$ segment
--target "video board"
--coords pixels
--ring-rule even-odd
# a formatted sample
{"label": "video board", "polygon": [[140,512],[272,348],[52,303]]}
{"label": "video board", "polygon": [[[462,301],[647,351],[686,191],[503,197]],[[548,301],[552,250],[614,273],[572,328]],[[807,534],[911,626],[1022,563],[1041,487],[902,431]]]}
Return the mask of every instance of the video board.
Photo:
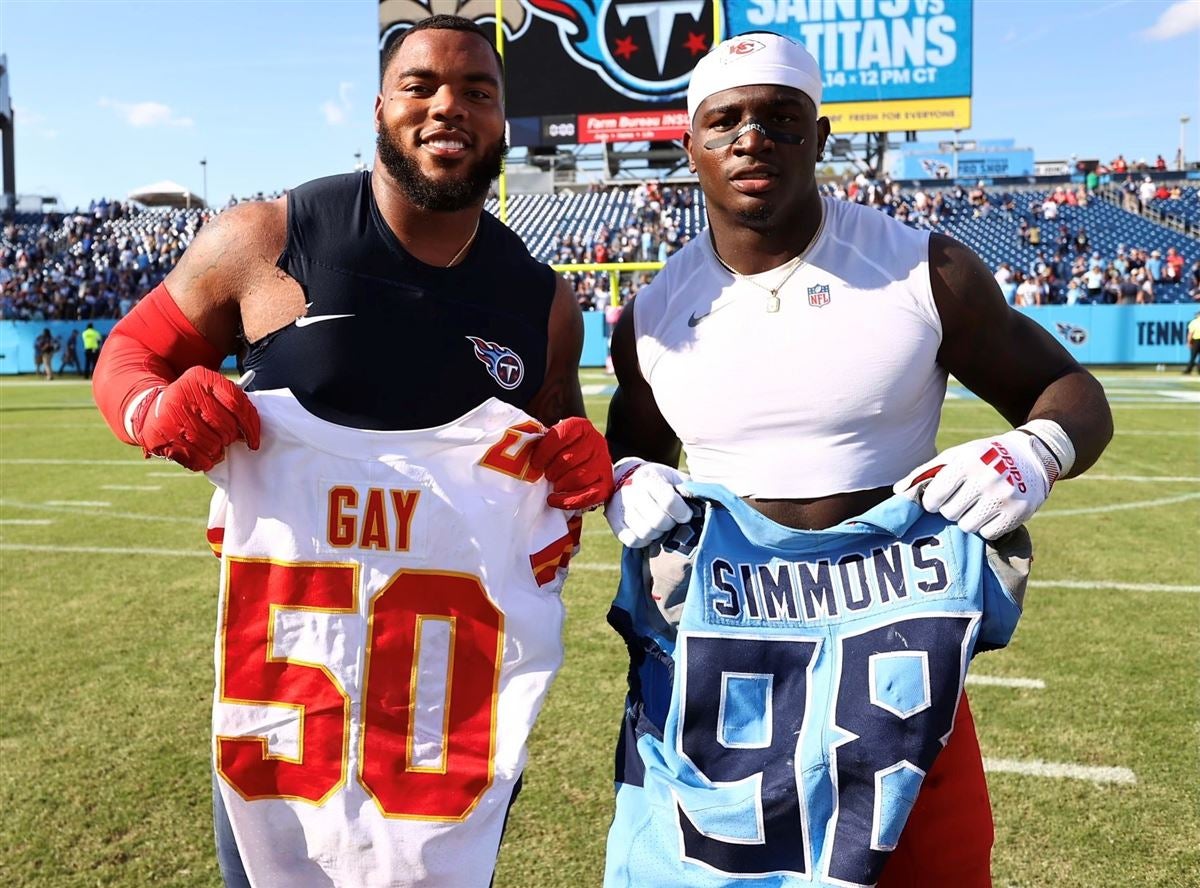
{"label": "video board", "polygon": [[[506,78],[506,102],[512,145],[543,145],[680,139],[687,127],[686,90],[692,67],[713,45],[715,33],[733,35],[755,30],[772,30],[804,43],[825,72],[822,110],[836,133],[967,128],[970,122],[972,0],[652,0],[502,0]],[[394,35],[426,15],[449,12],[471,18],[491,33],[495,27],[495,0],[380,0],[380,48]]]}
{"label": "video board", "polygon": [[802,42],[818,62],[824,75],[821,113],[830,118],[833,133],[966,129],[970,126],[972,74],[972,0],[728,0],[722,3],[726,26],[723,33],[738,34],[754,30],[770,30]]}

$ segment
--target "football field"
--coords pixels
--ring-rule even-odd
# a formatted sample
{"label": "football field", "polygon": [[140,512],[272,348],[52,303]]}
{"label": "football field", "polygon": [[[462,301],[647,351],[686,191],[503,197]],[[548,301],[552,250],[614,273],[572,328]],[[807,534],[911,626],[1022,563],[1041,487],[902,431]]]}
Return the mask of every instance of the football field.
{"label": "football field", "polygon": [[[208,480],[116,442],[95,409],[85,381],[26,378],[0,380],[0,886],[213,886],[219,884],[211,838],[209,728],[218,565],[204,541]],[[1031,526],[1036,560],[1024,615],[1009,648],[976,658],[968,687],[989,775],[997,832],[994,866],[996,886],[1181,887],[1200,885],[1200,380],[1173,372],[1100,370],[1115,416],[1117,435],[1090,474],[1061,484]],[[567,585],[566,661],[533,734],[523,793],[512,815],[496,878],[498,888],[599,886],[612,796],[612,760],[627,671],[624,646],[604,621],[617,579],[618,548],[600,514],[591,513]],[[991,409],[952,384],[938,445],[953,445],[1006,427]],[[583,371],[589,415],[602,428],[612,380],[599,371]]]}

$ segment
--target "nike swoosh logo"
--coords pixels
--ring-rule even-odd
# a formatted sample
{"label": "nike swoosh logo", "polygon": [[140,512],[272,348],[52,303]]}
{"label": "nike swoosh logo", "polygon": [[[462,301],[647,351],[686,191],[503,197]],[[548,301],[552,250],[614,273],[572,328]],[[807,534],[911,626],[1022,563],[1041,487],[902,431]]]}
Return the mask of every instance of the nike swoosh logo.
{"label": "nike swoosh logo", "polygon": [[296,318],[294,322],[296,327],[305,327],[314,324],[335,319],[354,317],[354,314],[332,314],[330,315],[304,316]]}
{"label": "nike swoosh logo", "polygon": [[689,327],[696,327],[700,321],[709,316],[712,312],[711,311],[698,316],[693,312],[687,322]]}

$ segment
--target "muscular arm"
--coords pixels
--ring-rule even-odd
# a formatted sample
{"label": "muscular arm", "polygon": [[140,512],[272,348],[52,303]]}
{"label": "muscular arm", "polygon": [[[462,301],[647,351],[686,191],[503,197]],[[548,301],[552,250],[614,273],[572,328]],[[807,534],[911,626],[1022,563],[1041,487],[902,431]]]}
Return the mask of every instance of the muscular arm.
{"label": "muscular arm", "polygon": [[661,414],[651,389],[642,374],[637,359],[633,304],[632,300],[624,309],[612,335],[611,353],[618,384],[609,407],[606,437],[614,460],[632,456],[675,467],[680,463],[681,442]]}
{"label": "muscular arm", "polygon": [[[282,311],[277,324],[268,315],[273,314],[266,305],[258,305],[254,297],[287,276],[274,265],[286,240],[286,198],[273,201],[245,203],[225,211],[203,228],[164,281],[175,302],[199,333],[224,354],[232,353],[244,323],[247,337],[252,341],[303,314],[302,301]],[[254,305],[243,320],[242,303]]]}
{"label": "muscular arm", "polygon": [[[269,331],[270,313],[281,314],[274,326],[281,326],[303,312],[303,301],[298,285],[291,281],[297,305],[287,306],[288,299],[253,298],[273,293],[274,260],[284,243],[286,208],[283,202],[251,204],[229,210],[204,227],[165,281],[114,327],[96,367],[93,389],[99,409],[118,438],[129,443],[139,443],[134,423],[151,392],[159,391],[200,367],[214,372],[235,346],[239,329]],[[200,464],[163,443],[158,450],[190,467]],[[206,385],[220,385],[213,377],[179,401],[195,400]],[[192,435],[195,430],[175,429],[174,433]],[[189,409],[204,410],[197,403]]]}
{"label": "muscular arm", "polygon": [[580,310],[569,283],[563,277],[558,277],[549,316],[546,370],[543,385],[528,406],[527,412],[548,427],[567,417],[586,417],[579,379],[579,363],[583,342],[583,322]]}
{"label": "muscular arm", "polygon": [[933,295],[943,324],[943,340],[938,356],[939,363],[972,391],[993,406],[1014,426],[1039,417],[1057,422],[1073,442],[1077,458],[1069,476],[1078,475],[1095,463],[1112,437],[1112,415],[1101,384],[1038,324],[1008,307],[991,272],[971,250],[946,235],[933,234],[930,243],[930,260]]}

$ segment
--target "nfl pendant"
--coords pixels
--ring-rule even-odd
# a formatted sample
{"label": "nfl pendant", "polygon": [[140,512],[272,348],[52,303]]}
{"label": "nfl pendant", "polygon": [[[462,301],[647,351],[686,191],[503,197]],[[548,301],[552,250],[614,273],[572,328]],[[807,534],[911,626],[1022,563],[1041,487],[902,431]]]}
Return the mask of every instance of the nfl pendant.
{"label": "nfl pendant", "polygon": [[766,309],[768,313],[774,313],[779,311],[780,305],[780,300],[776,295],[772,294],[768,300]]}

